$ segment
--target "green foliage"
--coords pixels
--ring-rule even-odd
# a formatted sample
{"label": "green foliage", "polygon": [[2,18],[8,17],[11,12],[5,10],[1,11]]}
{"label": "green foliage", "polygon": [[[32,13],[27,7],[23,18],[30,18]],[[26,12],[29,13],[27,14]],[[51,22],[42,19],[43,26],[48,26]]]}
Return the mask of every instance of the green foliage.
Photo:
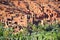
{"label": "green foliage", "polygon": [[4,28],[2,23],[0,23],[0,40],[60,40],[60,27],[59,26],[60,24],[56,23],[50,24],[45,23],[47,24],[44,24],[44,26],[40,24],[37,25],[33,24],[29,24],[29,25],[32,29],[30,31],[32,30],[31,36],[29,33],[28,28],[23,28],[23,32],[18,32],[17,34],[13,34],[13,28],[12,27],[8,28]]}

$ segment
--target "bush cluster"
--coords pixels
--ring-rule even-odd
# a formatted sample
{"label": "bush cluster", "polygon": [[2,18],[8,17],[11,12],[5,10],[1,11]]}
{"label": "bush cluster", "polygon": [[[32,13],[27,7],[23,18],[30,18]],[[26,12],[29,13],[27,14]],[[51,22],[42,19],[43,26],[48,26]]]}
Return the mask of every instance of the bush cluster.
{"label": "bush cluster", "polygon": [[56,22],[55,22],[52,24],[47,24],[47,23],[43,25],[39,24],[37,25],[29,23],[28,27],[27,28],[23,28],[23,32],[18,32],[17,34],[13,34],[13,28],[12,27],[8,28],[4,28],[3,24],[0,22],[0,40],[60,40],[60,24]]}

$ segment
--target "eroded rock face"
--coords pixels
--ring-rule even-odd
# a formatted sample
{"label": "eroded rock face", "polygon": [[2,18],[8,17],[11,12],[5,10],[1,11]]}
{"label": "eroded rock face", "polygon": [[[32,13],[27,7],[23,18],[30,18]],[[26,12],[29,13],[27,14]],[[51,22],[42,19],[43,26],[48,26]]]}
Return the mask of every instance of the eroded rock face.
{"label": "eroded rock face", "polygon": [[[18,28],[19,27],[21,29],[20,27],[22,26],[27,27],[28,23],[30,23],[30,22],[38,25],[38,24],[41,20],[45,19],[49,22],[56,20],[60,20],[60,1],[58,0],[41,0],[43,1],[39,0],[0,0],[0,21],[9,27],[14,27]],[[6,26],[5,25],[5,27],[6,27]]]}

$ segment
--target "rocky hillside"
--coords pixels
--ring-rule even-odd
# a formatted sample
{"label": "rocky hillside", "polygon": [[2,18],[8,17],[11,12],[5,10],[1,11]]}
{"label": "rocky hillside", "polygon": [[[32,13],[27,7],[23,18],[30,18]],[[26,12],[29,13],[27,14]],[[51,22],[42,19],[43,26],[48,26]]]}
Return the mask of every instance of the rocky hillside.
{"label": "rocky hillside", "polygon": [[58,0],[0,0],[0,22],[2,22],[5,26],[6,27],[11,27],[18,28],[14,30],[18,30],[22,28],[23,27],[27,27],[28,25],[28,23],[32,23],[38,25],[39,22],[43,22],[44,18],[47,22],[52,22],[56,20],[60,20],[60,1]]}

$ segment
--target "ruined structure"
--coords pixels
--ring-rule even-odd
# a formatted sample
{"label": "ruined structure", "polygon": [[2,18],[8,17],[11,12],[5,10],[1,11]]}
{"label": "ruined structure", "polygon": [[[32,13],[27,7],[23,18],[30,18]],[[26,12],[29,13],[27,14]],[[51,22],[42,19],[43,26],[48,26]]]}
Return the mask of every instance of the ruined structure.
{"label": "ruined structure", "polygon": [[[46,19],[47,22],[51,22],[55,20],[60,20],[60,1],[58,0],[41,0],[43,1],[39,0],[8,0],[10,1],[6,0],[0,0],[0,22],[2,22],[5,26],[6,27],[13,27],[18,29],[15,30],[20,29],[23,27],[27,27],[28,25],[28,23],[32,23],[38,25],[39,22],[41,22],[41,20]],[[19,28],[17,28],[17,27],[18,27]]]}

